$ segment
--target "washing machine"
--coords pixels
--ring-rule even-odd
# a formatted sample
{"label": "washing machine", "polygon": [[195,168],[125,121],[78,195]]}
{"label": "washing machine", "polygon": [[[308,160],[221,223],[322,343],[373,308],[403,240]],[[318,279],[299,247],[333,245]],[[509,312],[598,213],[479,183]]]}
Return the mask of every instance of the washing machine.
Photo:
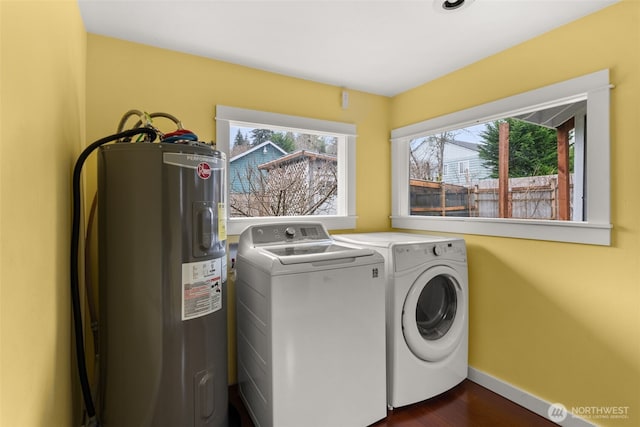
{"label": "washing machine", "polygon": [[386,417],[385,307],[384,258],[373,249],[337,245],[320,223],[289,223],[250,226],[240,234],[236,266],[237,354],[239,393],[255,425],[261,427],[366,426]]}
{"label": "washing machine", "polygon": [[370,248],[378,251],[384,256],[387,281],[386,301],[387,365],[387,396],[389,408],[401,407],[436,396],[454,387],[467,377],[468,365],[468,281],[466,247],[464,239],[404,233],[385,232],[337,235],[332,236],[335,240],[361,248]]}

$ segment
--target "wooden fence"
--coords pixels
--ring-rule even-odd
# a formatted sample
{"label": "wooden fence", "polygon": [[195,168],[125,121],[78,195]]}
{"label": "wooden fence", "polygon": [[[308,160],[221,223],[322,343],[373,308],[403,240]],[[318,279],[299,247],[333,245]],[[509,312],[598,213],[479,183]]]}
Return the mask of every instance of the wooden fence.
{"label": "wooden fence", "polygon": [[[468,187],[418,180],[410,180],[410,203],[412,215],[435,216],[453,216],[499,218],[499,198],[498,179],[487,179],[479,181],[476,185]],[[509,179],[508,206],[508,218],[558,220],[558,188],[556,175],[541,176]]]}
{"label": "wooden fence", "polygon": [[470,202],[470,193],[467,187],[437,182],[418,180],[411,179],[410,182],[410,203],[412,215],[433,216],[473,216],[471,211],[473,206]]}

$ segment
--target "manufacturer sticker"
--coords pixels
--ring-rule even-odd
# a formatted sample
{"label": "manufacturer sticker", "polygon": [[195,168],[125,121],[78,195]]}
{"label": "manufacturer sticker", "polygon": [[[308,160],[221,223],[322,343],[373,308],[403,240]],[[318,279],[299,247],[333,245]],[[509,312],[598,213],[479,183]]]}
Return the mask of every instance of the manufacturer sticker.
{"label": "manufacturer sticker", "polygon": [[226,205],[223,201],[218,204],[218,225],[219,241],[223,241],[227,239],[226,223]]}
{"label": "manufacturer sticker", "polygon": [[189,320],[209,314],[222,309],[222,258],[219,258],[200,262],[186,263],[182,263],[182,320]]}

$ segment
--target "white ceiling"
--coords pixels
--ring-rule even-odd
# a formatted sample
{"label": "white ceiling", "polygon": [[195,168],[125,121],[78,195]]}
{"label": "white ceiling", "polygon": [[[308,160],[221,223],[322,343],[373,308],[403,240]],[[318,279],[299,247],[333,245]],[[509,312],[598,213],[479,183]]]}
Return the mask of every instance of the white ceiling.
{"label": "white ceiling", "polygon": [[88,32],[215,59],[291,76],[381,95],[392,96],[439,77],[615,3],[620,0],[469,0],[456,11],[444,11],[441,6],[443,0],[196,0],[78,0],[83,20]]}

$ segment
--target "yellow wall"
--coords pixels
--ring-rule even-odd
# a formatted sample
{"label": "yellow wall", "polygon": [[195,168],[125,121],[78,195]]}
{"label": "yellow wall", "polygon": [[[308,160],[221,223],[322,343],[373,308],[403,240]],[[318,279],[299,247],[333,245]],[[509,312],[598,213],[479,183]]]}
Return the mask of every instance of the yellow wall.
{"label": "yellow wall", "polygon": [[470,281],[470,365],[549,401],[562,403],[566,406],[630,406],[630,420],[592,420],[605,425],[640,425],[640,194],[637,187],[640,182],[638,131],[640,91],[640,1],[623,2],[398,96],[392,100],[392,128],[428,119],[606,68],[611,69],[611,80],[615,87],[611,93],[611,145],[613,246],[605,247],[467,235]]}
{"label": "yellow wall", "polygon": [[71,357],[69,287],[70,177],[73,163],[84,140],[86,36],[76,2],[24,2],[3,0],[0,4],[0,88],[0,276],[0,427],[72,426],[72,383],[75,379]]}

